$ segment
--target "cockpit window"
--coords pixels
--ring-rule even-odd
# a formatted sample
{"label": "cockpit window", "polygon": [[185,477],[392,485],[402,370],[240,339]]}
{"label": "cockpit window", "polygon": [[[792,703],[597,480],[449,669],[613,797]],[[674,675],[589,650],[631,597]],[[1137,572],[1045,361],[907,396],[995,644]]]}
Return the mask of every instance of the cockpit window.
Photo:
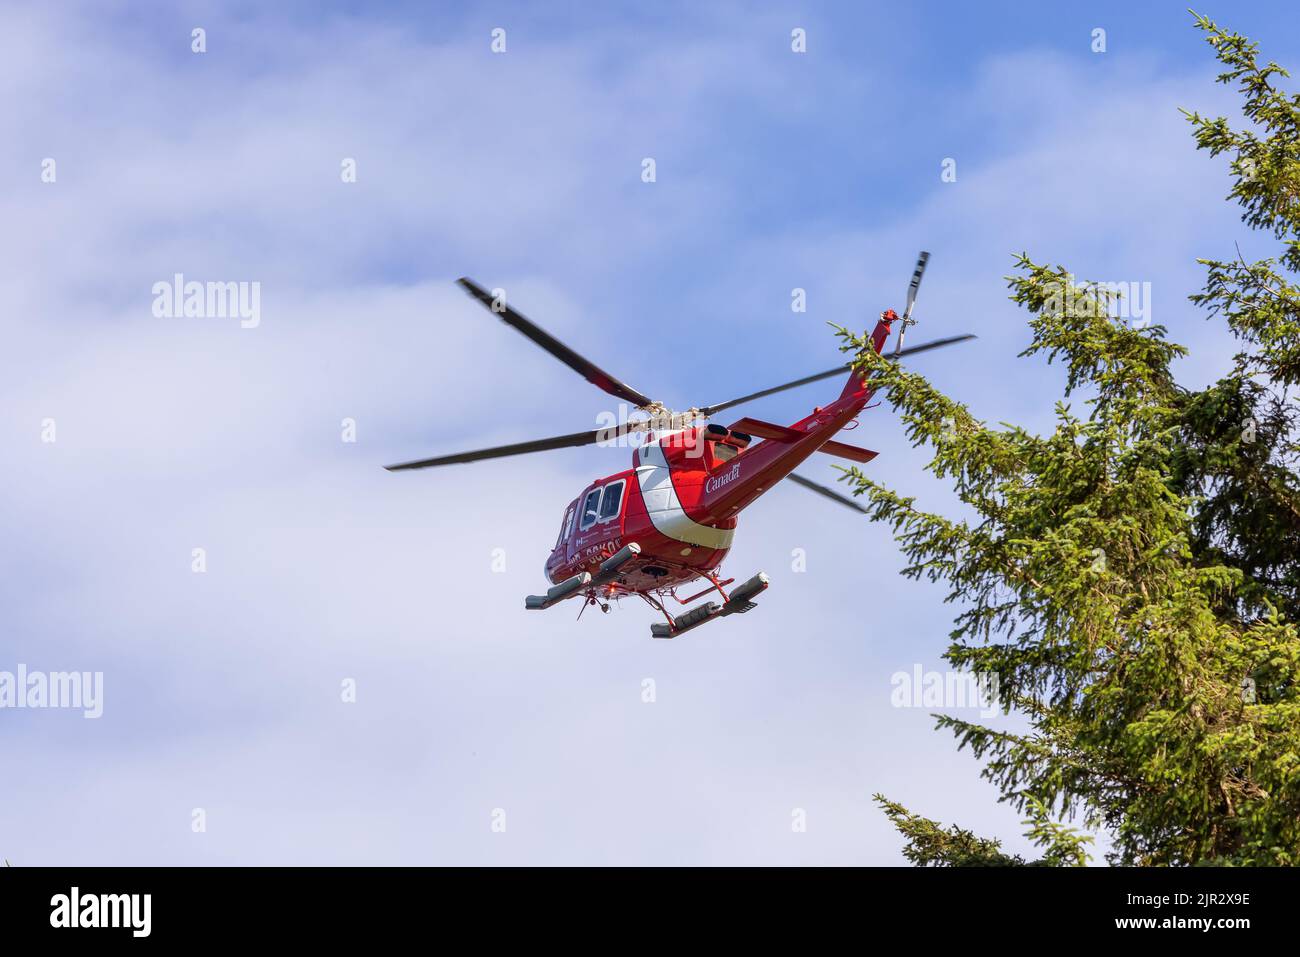
{"label": "cockpit window", "polygon": [[582,508],[582,516],[579,528],[585,529],[594,524],[598,519],[599,504],[602,490],[598,488],[587,493]]}
{"label": "cockpit window", "polygon": [[625,483],[621,480],[610,484],[605,487],[599,513],[601,521],[612,518],[618,514]]}
{"label": "cockpit window", "polygon": [[596,524],[610,521],[616,518],[620,513],[626,483],[626,479],[620,479],[589,491],[584,498],[580,512],[579,529],[584,530]]}
{"label": "cockpit window", "polygon": [[560,533],[556,543],[557,547],[567,539],[572,529],[575,509],[573,505],[570,505],[563,520]]}

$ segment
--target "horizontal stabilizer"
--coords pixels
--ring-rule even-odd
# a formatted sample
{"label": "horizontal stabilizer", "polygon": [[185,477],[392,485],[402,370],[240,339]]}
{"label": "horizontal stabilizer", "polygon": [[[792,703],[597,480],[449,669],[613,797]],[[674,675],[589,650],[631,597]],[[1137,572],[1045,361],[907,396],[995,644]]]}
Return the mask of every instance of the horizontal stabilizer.
{"label": "horizontal stabilizer", "polygon": [[834,441],[828,441],[818,451],[860,463],[868,463],[877,456],[879,452]]}
{"label": "horizontal stabilizer", "polygon": [[[738,431],[761,438],[779,441],[793,442],[803,438],[808,434],[788,427],[751,418],[745,417],[730,426],[731,430]],[[875,451],[842,443],[833,440],[827,442],[820,447],[819,451],[861,463],[867,463],[879,455]]]}

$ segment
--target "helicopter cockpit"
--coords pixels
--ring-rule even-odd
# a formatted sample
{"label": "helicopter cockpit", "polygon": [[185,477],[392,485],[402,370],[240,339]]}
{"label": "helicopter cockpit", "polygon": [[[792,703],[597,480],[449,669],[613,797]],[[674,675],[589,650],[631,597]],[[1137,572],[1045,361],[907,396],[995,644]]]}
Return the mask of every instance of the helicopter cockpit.
{"label": "helicopter cockpit", "polygon": [[555,546],[559,548],[575,531],[584,532],[594,526],[612,522],[619,518],[624,502],[624,494],[627,483],[627,477],[619,477],[605,481],[589,490],[579,499],[571,503],[566,511]]}

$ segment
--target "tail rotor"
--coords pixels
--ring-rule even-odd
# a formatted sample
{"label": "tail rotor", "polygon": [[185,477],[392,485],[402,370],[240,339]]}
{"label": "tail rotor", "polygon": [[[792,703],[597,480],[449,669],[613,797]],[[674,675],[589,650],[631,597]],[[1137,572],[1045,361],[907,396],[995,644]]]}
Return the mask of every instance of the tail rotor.
{"label": "tail rotor", "polygon": [[894,355],[896,357],[901,353],[906,329],[916,321],[911,318],[920,285],[931,254],[927,251],[921,251],[919,255],[913,275],[909,284],[905,309],[901,322],[899,334]]}

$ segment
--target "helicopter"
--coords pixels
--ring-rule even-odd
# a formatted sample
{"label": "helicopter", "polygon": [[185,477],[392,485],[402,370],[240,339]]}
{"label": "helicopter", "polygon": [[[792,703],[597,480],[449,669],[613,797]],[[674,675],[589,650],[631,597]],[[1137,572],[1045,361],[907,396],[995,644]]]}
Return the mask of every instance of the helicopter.
{"label": "helicopter", "polygon": [[[675,413],[566,346],[508,304],[501,289],[489,291],[468,277],[457,284],[495,315],[603,391],[635,407],[643,416],[603,428],[384,466],[390,471],[414,470],[594,444],[633,446],[631,467],[592,482],[565,507],[558,536],[543,569],[551,585],[544,594],[525,597],[526,610],[545,610],[574,597],[582,600],[579,616],[591,605],[608,612],[612,600],[635,594],[666,619],[651,625],[652,638],[671,639],[709,622],[755,609],[754,598],[769,588],[770,578],[761,571],[733,588],[735,578],[721,579],[721,564],[731,548],[739,513],[784,479],[865,514],[867,510],[853,499],[793,472],[807,458],[819,452],[864,465],[876,457],[877,452],[835,440],[836,433],[854,427],[876,390],[848,364],[718,403]],[[735,406],[841,374],[846,378],[838,397],[788,426],[744,416],[726,426],[705,421]],[[930,253],[920,252],[901,318],[890,308],[881,313],[870,338],[873,349],[881,355],[897,322],[898,338],[891,361],[975,338],[966,334],[902,348]],[[708,583],[701,591],[683,598],[677,592],[692,582]],[[673,614],[667,605],[670,600],[686,609]]]}

